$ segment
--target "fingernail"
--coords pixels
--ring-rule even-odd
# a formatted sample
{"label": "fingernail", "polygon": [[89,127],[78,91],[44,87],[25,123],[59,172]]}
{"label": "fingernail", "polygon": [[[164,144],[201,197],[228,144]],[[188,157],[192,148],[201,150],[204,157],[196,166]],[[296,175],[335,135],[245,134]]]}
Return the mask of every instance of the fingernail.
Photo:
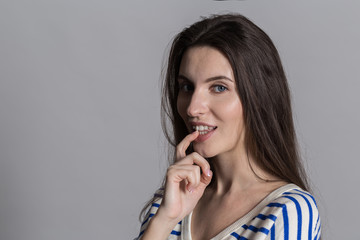
{"label": "fingernail", "polygon": [[210,169],[209,169],[207,171],[206,169],[206,174],[209,178],[210,177],[212,173]]}
{"label": "fingernail", "polygon": [[188,191],[191,193],[195,190],[191,187],[188,187]]}

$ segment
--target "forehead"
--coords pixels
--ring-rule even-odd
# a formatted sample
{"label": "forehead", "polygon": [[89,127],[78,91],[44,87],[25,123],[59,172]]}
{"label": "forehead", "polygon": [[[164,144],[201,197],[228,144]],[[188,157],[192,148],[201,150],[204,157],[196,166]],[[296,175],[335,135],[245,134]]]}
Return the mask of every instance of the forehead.
{"label": "forehead", "polygon": [[214,48],[206,46],[199,46],[190,48],[185,52],[181,61],[179,72],[180,75],[183,75],[190,79],[194,81],[205,80],[212,77],[217,76],[225,76],[230,79],[234,80],[233,71],[231,66],[229,62],[222,52]]}

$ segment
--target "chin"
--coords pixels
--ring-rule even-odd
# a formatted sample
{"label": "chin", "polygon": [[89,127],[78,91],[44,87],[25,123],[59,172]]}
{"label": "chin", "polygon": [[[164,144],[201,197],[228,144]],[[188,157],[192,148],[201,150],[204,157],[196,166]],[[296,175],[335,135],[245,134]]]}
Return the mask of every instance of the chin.
{"label": "chin", "polygon": [[206,149],[194,146],[194,151],[201,155],[202,157],[207,158],[211,158],[217,155],[214,151],[210,151]]}

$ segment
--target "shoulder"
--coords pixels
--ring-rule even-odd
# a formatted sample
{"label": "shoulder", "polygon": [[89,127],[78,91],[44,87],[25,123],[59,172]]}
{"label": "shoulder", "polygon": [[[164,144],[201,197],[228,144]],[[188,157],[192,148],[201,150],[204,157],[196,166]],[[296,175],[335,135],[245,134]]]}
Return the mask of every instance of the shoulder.
{"label": "shoulder", "polygon": [[273,240],[277,239],[286,240],[303,240],[307,239],[312,240],[317,240],[320,238],[321,228],[320,218],[315,198],[309,193],[301,189],[297,186],[293,184],[288,184],[275,190],[266,197],[260,205],[250,214],[239,220],[236,230],[231,233],[230,235],[238,239],[259,239]]}
{"label": "shoulder", "polygon": [[158,209],[159,208],[163,198],[164,190],[163,188],[159,188],[154,194],[152,198],[148,203],[147,208],[148,209],[146,214],[143,219],[141,223],[141,226],[139,235],[137,239],[141,239],[141,238],[145,231],[151,219],[156,213]]}
{"label": "shoulder", "polygon": [[305,191],[294,185],[294,187],[283,192],[269,203],[264,210],[265,215],[270,215],[275,220],[270,232],[275,236],[280,234],[286,239],[318,239],[320,236],[321,227],[319,211],[314,197],[310,193]]}
{"label": "shoulder", "polygon": [[[142,221],[139,236],[135,239],[141,239],[148,226],[150,221],[152,218],[157,212],[160,206],[163,199],[164,194],[164,190],[165,189],[161,188],[160,189],[156,191],[152,199],[149,203],[148,205],[148,209],[147,213]],[[170,240],[178,240],[181,234],[181,226],[182,222],[179,222],[172,231],[167,239]]]}
{"label": "shoulder", "polygon": [[145,217],[142,222],[142,227],[147,224],[147,223],[156,213],[158,209],[159,208],[163,198],[164,190],[163,188],[159,188],[154,194],[152,199],[149,204],[148,208],[149,208],[147,213]]}

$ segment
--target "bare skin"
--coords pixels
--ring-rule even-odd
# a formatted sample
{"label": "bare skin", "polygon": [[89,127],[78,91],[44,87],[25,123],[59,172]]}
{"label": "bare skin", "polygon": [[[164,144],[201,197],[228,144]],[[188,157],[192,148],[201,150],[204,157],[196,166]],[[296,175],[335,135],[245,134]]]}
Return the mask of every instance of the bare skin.
{"label": "bare skin", "polygon": [[[192,47],[186,51],[181,62],[178,81],[180,88],[177,107],[180,115],[191,133],[183,139],[177,147],[176,152],[177,161],[167,170],[164,199],[156,214],[152,219],[142,239],[166,239],[179,221],[192,212],[191,227],[192,240],[210,239],[215,236],[228,226],[246,214],[271,192],[286,183],[279,180],[264,171],[257,165],[252,156],[247,153],[245,145],[245,131],[242,105],[236,89],[236,84],[231,66],[227,59],[215,48],[205,47]],[[200,136],[198,131],[193,132],[193,128],[200,125],[204,125],[212,128]],[[186,156],[185,152],[192,141],[195,152]],[[213,169],[210,170],[210,164],[205,158],[210,159]],[[210,185],[214,172],[216,176]],[[265,181],[261,179],[274,180],[276,181]]]}

